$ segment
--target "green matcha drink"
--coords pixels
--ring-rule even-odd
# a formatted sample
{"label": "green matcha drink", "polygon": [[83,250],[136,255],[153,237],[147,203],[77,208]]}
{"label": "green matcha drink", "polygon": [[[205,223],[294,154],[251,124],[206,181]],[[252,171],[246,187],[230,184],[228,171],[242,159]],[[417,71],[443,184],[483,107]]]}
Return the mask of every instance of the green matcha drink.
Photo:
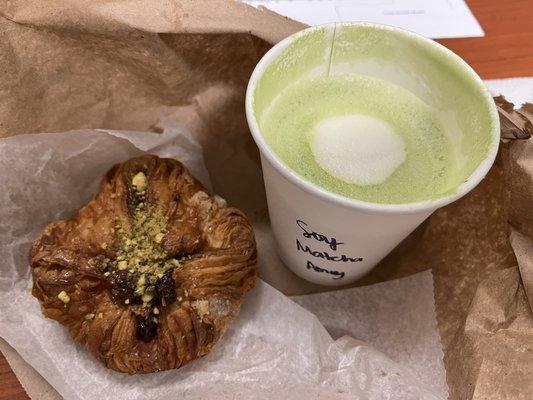
{"label": "green matcha drink", "polygon": [[424,42],[406,38],[385,28],[349,26],[335,29],[322,28],[298,38],[265,71],[255,90],[254,110],[260,131],[268,145],[286,165],[309,182],[344,197],[375,203],[398,204],[418,202],[453,194],[489,152],[491,123],[485,104],[479,101],[481,93],[468,75],[467,68],[446,54],[438,53]]}
{"label": "green matcha drink", "polygon": [[463,60],[435,42],[400,29],[372,24],[346,22],[309,28],[293,35],[274,46],[260,61],[251,76],[246,95],[246,114],[252,136],[259,149],[270,221],[279,256],[287,267],[304,279],[323,285],[345,285],[365,275],[434,211],[462,197],[476,186],[489,170],[496,156],[500,134],[498,114],[493,99],[481,80]]}
{"label": "green matcha drink", "polygon": [[333,76],[305,79],[290,87],[279,96],[262,118],[260,127],[267,142],[288,166],[305,178],[324,188],[345,196],[372,202],[391,203],[402,203],[422,200],[447,191],[454,171],[450,142],[443,132],[436,110],[429,107],[409,91],[380,79],[351,74],[341,74]]}

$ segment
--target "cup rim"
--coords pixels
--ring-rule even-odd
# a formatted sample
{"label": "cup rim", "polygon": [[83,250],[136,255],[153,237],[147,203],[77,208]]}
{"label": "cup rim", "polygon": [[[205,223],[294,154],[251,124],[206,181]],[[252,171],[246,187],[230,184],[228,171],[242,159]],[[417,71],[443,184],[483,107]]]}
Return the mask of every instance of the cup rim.
{"label": "cup rim", "polygon": [[[310,27],[299,31],[289,36],[273,46],[261,59],[254,69],[249,80],[245,97],[245,110],[249,127],[255,142],[262,154],[282,176],[303,190],[329,202],[348,208],[366,212],[386,214],[408,214],[432,211],[451,203],[460,198],[475,188],[486,175],[494,163],[498,150],[500,138],[500,123],[497,108],[489,91],[481,79],[468,63],[451,50],[433,40],[407,30],[387,25],[367,22],[335,22]],[[440,198],[408,203],[375,203],[346,197],[329,191],[307,180],[288,167],[270,147],[261,133],[253,111],[254,92],[258,81],[268,66],[296,39],[313,31],[338,25],[347,26],[366,27],[389,30],[434,47],[464,67],[470,80],[478,86],[488,104],[488,111],[492,121],[491,143],[486,156],[466,180],[457,189],[455,193]]]}

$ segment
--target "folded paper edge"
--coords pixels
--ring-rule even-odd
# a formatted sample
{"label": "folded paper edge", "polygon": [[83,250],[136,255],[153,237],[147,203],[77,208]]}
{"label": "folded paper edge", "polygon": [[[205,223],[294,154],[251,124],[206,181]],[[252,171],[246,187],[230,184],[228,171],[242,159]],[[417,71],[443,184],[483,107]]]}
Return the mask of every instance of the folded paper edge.
{"label": "folded paper edge", "polygon": [[255,7],[238,0],[202,0],[202,7],[198,7],[198,0],[183,0],[171,2],[152,2],[148,8],[144,2],[136,4],[129,2],[89,2],[82,0],[61,0],[54,3],[54,14],[47,12],[47,7],[30,7],[18,2],[9,2],[0,7],[0,17],[22,25],[67,29],[76,31],[81,29],[101,33],[111,33],[121,29],[128,30],[134,29],[154,33],[194,33],[198,34],[249,33],[273,44],[295,32],[306,27],[306,25],[279,14],[264,7]]}

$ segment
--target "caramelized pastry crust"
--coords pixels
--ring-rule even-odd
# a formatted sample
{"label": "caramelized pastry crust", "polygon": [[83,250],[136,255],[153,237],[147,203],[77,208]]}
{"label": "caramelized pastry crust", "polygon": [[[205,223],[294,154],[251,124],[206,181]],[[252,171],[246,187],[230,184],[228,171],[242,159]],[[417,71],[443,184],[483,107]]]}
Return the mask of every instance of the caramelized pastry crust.
{"label": "caramelized pastry crust", "polygon": [[225,206],[222,200],[209,195],[198,181],[178,161],[150,156],[143,156],[115,166],[104,176],[99,193],[69,219],[50,223],[32,244],[29,257],[33,278],[33,295],[40,301],[43,314],[65,325],[74,339],[101,360],[108,368],[127,373],[146,373],[177,368],[207,353],[220,338],[238,312],[245,293],[253,287],[256,275],[256,248],[252,227],[242,212]]}

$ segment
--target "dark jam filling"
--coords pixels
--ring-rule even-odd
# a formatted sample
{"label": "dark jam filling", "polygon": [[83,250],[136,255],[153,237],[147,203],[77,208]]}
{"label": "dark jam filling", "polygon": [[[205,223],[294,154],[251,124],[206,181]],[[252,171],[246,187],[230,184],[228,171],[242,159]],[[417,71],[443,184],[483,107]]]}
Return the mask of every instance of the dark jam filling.
{"label": "dark jam filling", "polygon": [[[158,316],[161,309],[169,306],[177,300],[177,295],[175,287],[175,281],[172,275],[172,270],[168,270],[164,275],[155,282],[155,285],[147,287],[146,292],[153,293],[153,298],[151,302],[151,308],[146,316],[140,315],[137,316],[137,327],[136,334],[138,339],[148,343],[157,334]],[[107,280],[112,298],[115,302],[120,304],[139,305],[143,304],[142,297],[135,294],[136,284],[136,276],[132,275],[125,271],[119,271],[109,275]],[[180,293],[184,291],[180,290]]]}
{"label": "dark jam filling", "polygon": [[169,270],[156,282],[155,289],[156,296],[163,306],[167,306],[171,304],[175,301],[177,297],[175,287],[175,282],[172,276],[171,270]]}
{"label": "dark jam filling", "polygon": [[145,317],[141,316],[137,316],[137,324],[136,333],[137,339],[141,340],[147,343],[151,341],[157,334],[158,318],[150,316]]}
{"label": "dark jam filling", "polygon": [[111,296],[114,302],[122,304],[131,303],[129,302],[137,297],[138,299],[137,303],[141,303],[141,299],[136,296],[135,295],[136,283],[138,279],[138,274],[133,275],[125,271],[118,271],[110,274],[107,279]]}
{"label": "dark jam filling", "polygon": [[[125,271],[119,271],[113,273],[108,276],[107,281],[108,285],[113,301],[120,304],[137,304],[142,303],[142,296],[135,293],[136,287],[137,275],[129,273]],[[166,306],[172,304],[177,298],[175,286],[175,281],[172,276],[172,270],[168,270],[164,275],[155,282],[155,285],[151,285],[146,288],[145,292],[153,293],[153,298],[151,302],[153,306],[161,305]]]}
{"label": "dark jam filling", "polygon": [[[176,301],[176,297],[175,282],[172,276],[172,271],[170,270],[165,273],[163,277],[158,280],[155,285],[156,303],[156,308],[167,307]],[[151,341],[157,334],[158,318],[150,315],[146,317],[138,316],[136,333],[138,339],[147,342]]]}

